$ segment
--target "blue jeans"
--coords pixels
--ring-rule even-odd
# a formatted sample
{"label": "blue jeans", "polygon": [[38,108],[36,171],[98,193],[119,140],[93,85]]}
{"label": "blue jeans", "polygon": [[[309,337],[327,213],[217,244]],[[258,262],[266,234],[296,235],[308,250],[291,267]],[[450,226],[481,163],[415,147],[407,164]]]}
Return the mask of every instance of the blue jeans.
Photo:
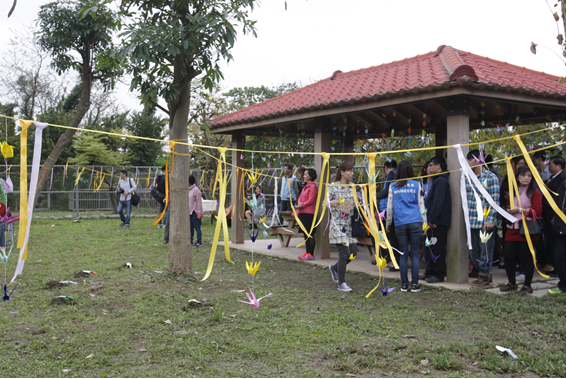
{"label": "blue jeans", "polygon": [[[162,203],[159,204],[160,208],[159,209],[159,214],[160,214],[164,211],[166,204],[162,202]],[[160,220],[158,224],[159,225],[165,225],[165,217]]]}
{"label": "blue jeans", "polygon": [[[121,221],[125,224],[129,225],[130,224],[131,210],[131,204],[130,200],[126,201],[123,201],[125,202],[120,201],[118,207],[118,213],[120,216]],[[123,211],[125,207],[126,209],[127,216],[125,218]]]}
{"label": "blue jeans", "polygon": [[411,264],[412,284],[418,284],[420,263],[419,256],[419,245],[421,240],[422,228],[422,223],[417,222],[403,225],[397,225],[395,230],[399,245],[400,251],[405,254],[400,256],[400,273],[402,285],[409,284],[407,272],[408,268],[408,257],[410,253],[408,242],[411,247]]}
{"label": "blue jeans", "polygon": [[201,219],[199,219],[197,213],[194,211],[190,216],[191,239],[191,244],[193,244],[193,239],[195,231],[196,231],[197,237],[197,243],[202,243],[201,236],[202,238],[201,227]]}

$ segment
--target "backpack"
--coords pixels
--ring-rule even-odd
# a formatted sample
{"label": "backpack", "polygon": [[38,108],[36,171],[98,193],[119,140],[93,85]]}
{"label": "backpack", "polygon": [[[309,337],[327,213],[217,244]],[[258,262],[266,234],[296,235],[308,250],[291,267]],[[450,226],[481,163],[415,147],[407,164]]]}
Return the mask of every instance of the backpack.
{"label": "backpack", "polygon": [[[133,191],[132,194],[131,199],[130,201],[132,206],[137,206],[140,202],[141,198],[139,197],[141,196],[135,193],[137,192]],[[131,179],[132,178],[129,178],[129,182],[132,188]]]}

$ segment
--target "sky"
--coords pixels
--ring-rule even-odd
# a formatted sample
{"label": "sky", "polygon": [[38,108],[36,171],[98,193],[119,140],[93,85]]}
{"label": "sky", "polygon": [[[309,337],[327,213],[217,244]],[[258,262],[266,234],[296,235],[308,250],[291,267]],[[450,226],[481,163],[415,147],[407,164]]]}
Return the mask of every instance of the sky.
{"label": "sky", "polygon": [[[305,85],[329,77],[336,69],[345,72],[382,64],[434,51],[441,45],[448,45],[458,49],[539,71],[565,76],[565,64],[555,53],[562,54],[556,39],[557,29],[547,2],[543,0],[484,0],[466,1],[444,0],[406,0],[402,1],[380,0],[287,0],[287,11],[284,0],[263,0],[254,9],[250,17],[256,21],[257,37],[240,34],[232,51],[234,60],[221,66],[225,79],[220,83],[223,89],[248,86],[273,86],[294,81]],[[16,37],[23,24],[28,25],[36,19],[39,6],[48,2],[44,0],[19,0],[12,18],[6,19],[12,0],[4,0],[0,6],[0,55],[11,37]],[[126,95],[126,90],[122,87],[123,99],[133,106],[137,103],[134,95]],[[537,55],[532,54],[529,48],[532,41],[539,44]],[[551,5],[558,0],[548,0]]]}

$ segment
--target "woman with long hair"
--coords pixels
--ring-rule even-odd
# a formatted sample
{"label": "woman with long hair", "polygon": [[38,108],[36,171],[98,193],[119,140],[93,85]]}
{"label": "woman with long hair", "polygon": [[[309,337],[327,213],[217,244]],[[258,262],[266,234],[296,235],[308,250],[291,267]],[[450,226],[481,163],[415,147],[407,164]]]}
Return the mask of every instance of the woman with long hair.
{"label": "woman with long hair", "polygon": [[[318,192],[318,188],[314,181],[317,177],[317,173],[315,169],[310,168],[305,170],[302,178],[304,185],[298,200],[298,204],[295,208],[298,214],[299,219],[306,230],[309,232],[313,223],[316,203]],[[316,227],[311,232],[310,238],[305,237],[306,252],[297,258],[303,260],[314,260],[315,237]]]}
{"label": "woman with long hair", "polygon": [[[260,218],[264,217],[266,213],[265,198],[260,185],[257,185],[254,189],[255,196],[256,200],[256,209],[252,210],[246,210],[245,216],[250,225],[249,226],[250,229],[253,229],[253,224],[257,224],[259,222]],[[252,196],[248,196],[248,200],[252,200]]]}
{"label": "woman with long hair", "polygon": [[[532,176],[532,174],[528,166],[522,166],[517,170],[516,177],[520,198],[519,200],[514,193],[514,204],[510,204],[508,199],[508,212],[516,217],[517,221],[512,224],[508,224],[504,244],[504,251],[505,267],[508,280],[508,284],[500,288],[501,292],[517,291],[517,287],[515,274],[516,260],[520,261],[524,269],[525,281],[518,294],[523,295],[534,293],[531,287],[531,282],[533,277],[534,265],[531,253],[526,238],[518,233],[522,223],[522,214],[529,221],[541,216],[543,208],[541,195]],[[535,235],[531,237],[532,242],[538,241],[540,237]]]}
{"label": "woman with long hair", "polygon": [[386,230],[389,231],[393,218],[396,226],[395,230],[401,252],[404,254],[400,256],[400,273],[402,284],[401,292],[407,292],[409,288],[409,282],[407,273],[408,267],[408,255],[411,254],[411,292],[420,292],[419,277],[419,248],[421,237],[426,234],[422,227],[426,222],[426,216],[422,214],[421,209],[425,209],[422,193],[421,182],[409,178],[415,178],[413,167],[409,161],[404,160],[399,163],[395,178],[396,182],[392,183],[388,196],[387,215],[387,223]]}
{"label": "woman with long hair", "polygon": [[352,291],[345,281],[346,266],[357,254],[357,239],[352,237],[352,231],[351,218],[354,213],[354,199],[351,186],[354,174],[353,169],[353,163],[344,161],[338,166],[335,182],[328,186],[328,196],[330,203],[331,211],[330,243],[337,246],[339,253],[338,261],[333,265],[329,266],[333,281],[338,284],[338,291],[348,292]]}

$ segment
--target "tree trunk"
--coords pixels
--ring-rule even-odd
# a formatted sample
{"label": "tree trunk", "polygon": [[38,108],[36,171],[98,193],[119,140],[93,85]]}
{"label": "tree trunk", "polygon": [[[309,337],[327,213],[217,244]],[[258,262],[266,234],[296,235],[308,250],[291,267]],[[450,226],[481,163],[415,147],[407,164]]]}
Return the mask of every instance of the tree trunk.
{"label": "tree trunk", "polygon": [[[61,136],[51,152],[40,169],[38,177],[39,177],[37,189],[33,205],[35,207],[47,178],[50,177],[50,171],[54,166],[61,153],[68,144],[72,142],[73,137],[76,133],[76,129],[67,129]],[[69,127],[78,128],[84,116],[90,107],[90,101],[92,82],[92,66],[91,68],[88,58],[83,65],[82,80],[82,88],[81,97],[74,116]]]}
{"label": "tree trunk", "polygon": [[[190,238],[190,228],[188,187],[189,167],[188,145],[176,144],[174,153],[180,153],[173,156],[171,173],[169,214],[170,220],[169,257],[169,272],[179,274],[193,274],[192,267],[192,258]],[[170,106],[170,115],[171,119],[170,130],[170,140],[176,142],[183,142],[187,143],[188,139],[187,125],[190,101],[190,88],[188,84],[181,87],[177,103]]]}

